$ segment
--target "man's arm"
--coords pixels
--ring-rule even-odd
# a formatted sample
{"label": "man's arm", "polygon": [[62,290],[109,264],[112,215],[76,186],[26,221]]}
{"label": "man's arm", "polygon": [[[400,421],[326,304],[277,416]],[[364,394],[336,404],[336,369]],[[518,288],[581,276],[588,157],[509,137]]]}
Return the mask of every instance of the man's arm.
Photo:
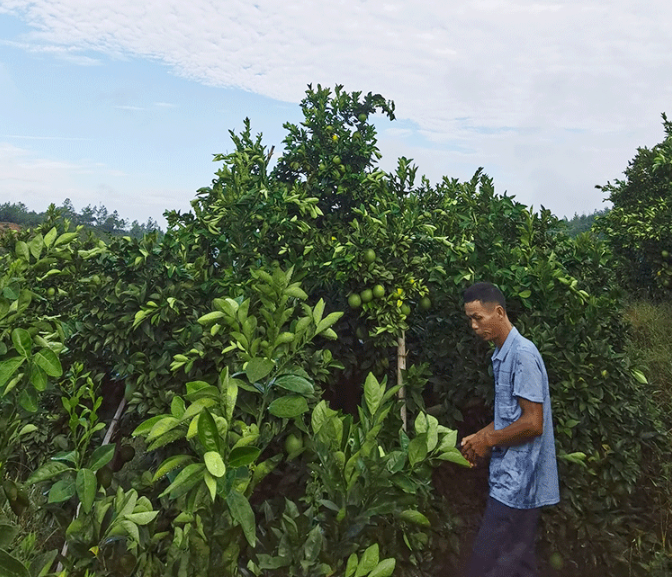
{"label": "man's arm", "polygon": [[477,459],[486,457],[494,446],[509,446],[521,444],[529,441],[543,433],[543,404],[530,401],[522,398],[517,398],[522,411],[521,417],[510,425],[501,430],[495,430],[493,422],[476,433],[465,437],[462,441],[461,447],[464,455],[473,465]]}

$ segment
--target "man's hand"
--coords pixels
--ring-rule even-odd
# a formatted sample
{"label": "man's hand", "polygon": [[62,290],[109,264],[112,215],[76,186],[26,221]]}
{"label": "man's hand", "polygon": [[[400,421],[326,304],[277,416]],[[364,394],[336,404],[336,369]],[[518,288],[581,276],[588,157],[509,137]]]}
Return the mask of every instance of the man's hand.
{"label": "man's hand", "polygon": [[479,464],[489,456],[493,445],[490,442],[490,433],[495,429],[492,423],[476,433],[467,436],[462,439],[461,446],[461,451],[464,456],[470,463],[472,467]]}
{"label": "man's hand", "polygon": [[543,404],[520,398],[519,403],[522,410],[521,417],[503,429],[494,430],[494,422],[476,433],[463,438],[461,445],[461,451],[464,456],[473,466],[489,455],[493,446],[509,446],[522,444],[530,441],[543,433]]}

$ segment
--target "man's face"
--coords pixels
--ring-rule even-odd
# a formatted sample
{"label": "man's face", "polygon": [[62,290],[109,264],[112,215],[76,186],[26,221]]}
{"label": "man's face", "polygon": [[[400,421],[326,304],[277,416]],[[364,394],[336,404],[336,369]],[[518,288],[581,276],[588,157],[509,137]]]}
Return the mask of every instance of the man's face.
{"label": "man's face", "polygon": [[480,337],[484,340],[489,341],[495,340],[498,336],[501,330],[501,325],[503,317],[503,307],[494,303],[485,303],[477,300],[465,304],[464,306],[466,315],[470,320],[472,330]]}

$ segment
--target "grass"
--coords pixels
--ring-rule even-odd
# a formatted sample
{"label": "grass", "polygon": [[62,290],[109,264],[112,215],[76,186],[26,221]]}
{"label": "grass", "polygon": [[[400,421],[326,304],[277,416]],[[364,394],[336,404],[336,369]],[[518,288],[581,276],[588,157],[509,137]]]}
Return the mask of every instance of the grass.
{"label": "grass", "polygon": [[[662,422],[667,428],[669,440],[672,427],[672,302],[653,303],[645,301],[632,302],[624,313],[632,328],[628,355],[644,369],[648,382],[648,391],[652,398],[653,405],[658,407]],[[643,553],[643,549],[648,549],[648,562],[643,566],[651,577],[667,577],[672,575],[672,544],[668,538],[672,527],[670,516],[672,512],[672,464],[668,463],[660,469],[656,484],[661,490],[650,506],[652,517],[657,519],[658,529],[648,537],[654,541],[647,544],[638,543],[634,546]]]}
{"label": "grass", "polygon": [[643,366],[653,394],[656,395],[655,402],[661,407],[672,408],[672,302],[667,302],[654,304],[646,301],[632,303],[626,311],[626,317],[632,325],[632,335],[629,354]]}

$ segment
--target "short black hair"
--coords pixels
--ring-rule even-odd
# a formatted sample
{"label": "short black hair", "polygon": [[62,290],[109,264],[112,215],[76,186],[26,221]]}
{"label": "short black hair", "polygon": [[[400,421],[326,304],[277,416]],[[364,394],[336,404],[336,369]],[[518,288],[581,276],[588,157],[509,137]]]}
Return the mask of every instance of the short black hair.
{"label": "short black hair", "polygon": [[501,306],[506,312],[506,301],[504,296],[500,289],[492,283],[484,282],[478,282],[466,289],[463,294],[463,300],[465,304],[474,301],[479,301],[484,304],[496,304]]}

